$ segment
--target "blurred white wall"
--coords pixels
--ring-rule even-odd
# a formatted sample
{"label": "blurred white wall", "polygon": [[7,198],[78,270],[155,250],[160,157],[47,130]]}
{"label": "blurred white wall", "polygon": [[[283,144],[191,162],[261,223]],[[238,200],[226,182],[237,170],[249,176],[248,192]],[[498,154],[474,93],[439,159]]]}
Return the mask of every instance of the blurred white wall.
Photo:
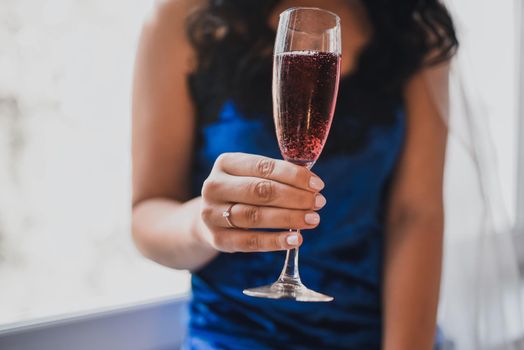
{"label": "blurred white wall", "polygon": [[[516,8],[516,1],[464,0],[446,0],[454,16],[459,33],[461,61],[460,67],[465,75],[468,90],[473,92],[471,100],[475,105],[474,117],[486,133],[481,135],[485,140],[491,137],[493,154],[489,162],[492,168],[484,170],[493,174],[496,179],[504,211],[510,224],[515,222],[517,167],[517,88],[518,84],[517,63],[517,28],[518,12]],[[451,130],[452,135],[448,156],[448,161],[458,174],[447,177],[449,201],[445,204],[454,209],[447,212],[447,218],[453,226],[464,222],[464,205],[475,205],[467,192],[474,184],[470,183],[471,164],[459,165],[470,156],[459,153],[465,150],[459,143],[465,139],[467,143],[472,140],[472,135],[463,135],[467,132],[464,125],[457,125],[453,128],[454,121],[460,123],[465,120],[460,111],[452,111]],[[459,129],[459,134],[454,133]],[[466,195],[455,195],[462,193]]]}
{"label": "blurred white wall", "polygon": [[[518,349],[507,343],[522,336],[524,330],[521,319],[520,303],[524,295],[523,283],[519,280],[512,236],[516,211],[517,109],[517,49],[518,1],[462,0],[447,0],[455,19],[461,41],[458,69],[464,85],[452,87],[451,133],[446,168],[445,200],[446,210],[446,238],[444,267],[439,314],[439,323],[447,337],[451,338],[459,350],[494,349]],[[459,89],[464,88],[472,104],[470,114],[457,107],[464,106]],[[466,151],[465,145],[479,151],[482,155],[476,165]],[[488,189],[486,198],[481,196],[476,166],[481,168],[484,189]],[[487,218],[492,218],[483,210],[482,203],[487,203],[493,215],[493,226]],[[469,114],[478,128],[471,129],[466,122]],[[493,144],[485,143],[490,137]]]}
{"label": "blurred white wall", "polygon": [[130,89],[136,39],[143,19],[152,2],[145,0],[44,0],[1,0],[0,8],[0,324],[41,317],[127,303],[181,293],[188,290],[188,275],[160,267],[140,257],[131,242],[129,231],[130,203]]}

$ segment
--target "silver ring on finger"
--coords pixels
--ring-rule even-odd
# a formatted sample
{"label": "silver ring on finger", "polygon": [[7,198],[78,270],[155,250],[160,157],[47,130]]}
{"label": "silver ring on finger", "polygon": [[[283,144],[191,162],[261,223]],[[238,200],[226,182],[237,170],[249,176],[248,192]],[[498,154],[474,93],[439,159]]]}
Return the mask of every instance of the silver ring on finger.
{"label": "silver ring on finger", "polygon": [[233,224],[231,220],[232,220],[231,215],[232,217],[231,211],[233,207],[236,203],[234,203],[230,205],[227,210],[222,213],[222,215],[225,219],[226,220],[229,227],[233,229],[237,229],[240,228]]}

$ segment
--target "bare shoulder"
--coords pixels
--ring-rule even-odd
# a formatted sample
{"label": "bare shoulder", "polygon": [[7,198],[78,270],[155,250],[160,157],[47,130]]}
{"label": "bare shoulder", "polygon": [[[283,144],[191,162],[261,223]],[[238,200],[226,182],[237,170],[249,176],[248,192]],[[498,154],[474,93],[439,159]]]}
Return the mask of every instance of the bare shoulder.
{"label": "bare shoulder", "polygon": [[206,5],[207,1],[203,0],[163,0],[157,2],[146,17],[144,22],[140,41],[140,45],[145,47],[153,52],[157,52],[161,51],[164,54],[158,56],[168,57],[174,55],[178,62],[184,60],[184,67],[191,69],[191,62],[193,59],[193,50],[187,37],[186,25],[188,16]]}
{"label": "bare shoulder", "polygon": [[[446,118],[449,105],[449,87],[450,61],[446,61],[439,64],[423,68],[412,77],[405,86],[404,94],[408,102],[416,104],[432,104],[438,110],[436,110],[441,118]],[[429,117],[429,113],[424,116]]]}
{"label": "bare shoulder", "polygon": [[146,27],[153,28],[172,28],[180,27],[185,25],[185,21],[188,15],[206,5],[208,1],[202,0],[163,0],[156,2],[148,16],[146,23]]}

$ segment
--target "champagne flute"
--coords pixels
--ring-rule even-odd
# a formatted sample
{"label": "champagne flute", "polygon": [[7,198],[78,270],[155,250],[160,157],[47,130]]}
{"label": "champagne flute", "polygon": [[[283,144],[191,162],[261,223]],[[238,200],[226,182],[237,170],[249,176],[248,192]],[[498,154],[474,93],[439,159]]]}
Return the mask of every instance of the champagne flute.
{"label": "champagne flute", "polygon": [[[316,8],[296,7],[287,10],[281,14],[275,44],[273,74],[273,110],[277,136],[282,156],[285,160],[310,169],[318,158],[325,144],[331,125],[337,97],[340,74],[341,50],[340,18],[331,12]],[[298,266],[298,247],[287,251],[284,267],[278,280],[274,284],[244,290],[244,294],[255,297],[278,299],[283,298],[311,302],[328,302],[334,298],[311,290],[304,286],[300,278]]]}

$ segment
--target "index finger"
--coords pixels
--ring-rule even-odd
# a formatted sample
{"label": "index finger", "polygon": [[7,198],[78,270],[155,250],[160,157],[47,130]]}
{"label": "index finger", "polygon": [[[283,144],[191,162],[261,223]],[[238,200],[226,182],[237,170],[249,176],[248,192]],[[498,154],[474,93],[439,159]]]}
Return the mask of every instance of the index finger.
{"label": "index finger", "polygon": [[296,187],[314,192],[318,192],[324,188],[324,182],[316,175],[305,167],[294,164],[289,162],[256,155],[241,153],[223,153],[217,160],[217,164],[225,173],[235,176],[244,176],[264,178],[276,181]]}

